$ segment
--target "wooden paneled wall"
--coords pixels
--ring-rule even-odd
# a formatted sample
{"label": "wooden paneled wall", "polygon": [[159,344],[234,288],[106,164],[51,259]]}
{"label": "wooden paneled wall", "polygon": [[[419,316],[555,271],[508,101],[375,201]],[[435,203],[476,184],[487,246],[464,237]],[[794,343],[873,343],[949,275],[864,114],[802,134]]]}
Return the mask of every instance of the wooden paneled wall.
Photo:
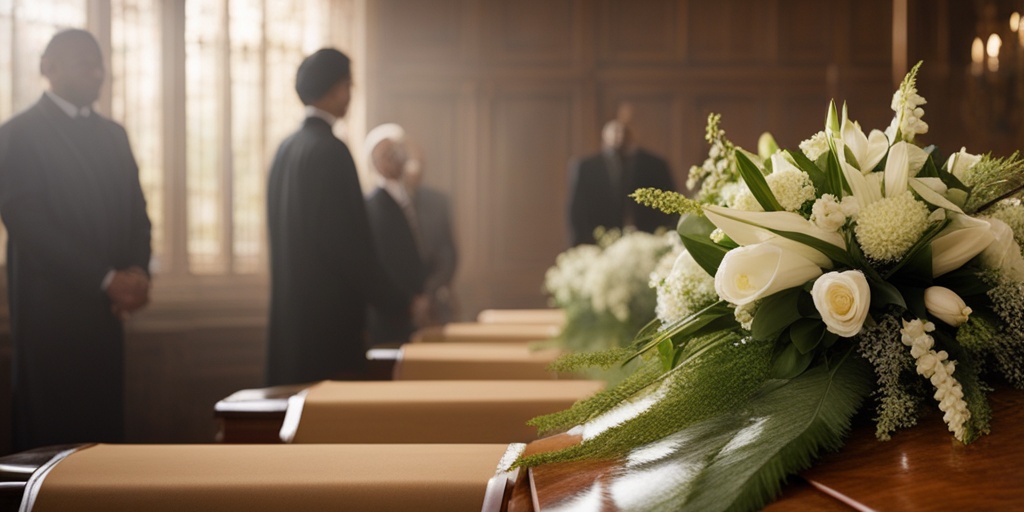
{"label": "wooden paneled wall", "polygon": [[600,126],[615,115],[621,103],[631,104],[638,143],[667,157],[679,188],[683,192],[688,167],[705,159],[704,125],[709,112],[722,113],[723,127],[734,142],[753,149],[762,130],[771,130],[781,144],[793,146],[822,127],[829,98],[850,101],[852,117],[867,127],[885,128],[891,118],[892,70],[892,2],[888,0],[716,0],[381,0],[368,3],[368,126],[397,121],[425,145],[428,183],[451,194],[456,226],[462,256],[456,287],[467,318],[483,307],[537,307],[546,304],[541,289],[544,271],[566,247],[567,165],[571,158],[598,150]]}

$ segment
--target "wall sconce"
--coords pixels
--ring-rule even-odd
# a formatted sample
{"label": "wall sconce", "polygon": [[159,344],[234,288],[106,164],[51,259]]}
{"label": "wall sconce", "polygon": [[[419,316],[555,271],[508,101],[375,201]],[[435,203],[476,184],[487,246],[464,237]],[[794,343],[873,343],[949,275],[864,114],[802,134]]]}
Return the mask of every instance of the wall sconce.
{"label": "wall sconce", "polygon": [[967,80],[966,117],[979,129],[1013,132],[1020,127],[1024,118],[1024,72],[1024,24],[1019,10],[1007,15],[1006,2],[988,1],[981,7],[977,22],[976,36],[971,43],[971,58]]}

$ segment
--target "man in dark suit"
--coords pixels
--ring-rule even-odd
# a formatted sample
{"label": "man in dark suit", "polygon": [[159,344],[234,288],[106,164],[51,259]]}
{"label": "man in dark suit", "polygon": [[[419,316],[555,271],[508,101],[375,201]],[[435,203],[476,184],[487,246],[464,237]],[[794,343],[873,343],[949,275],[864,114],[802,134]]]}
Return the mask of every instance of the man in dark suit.
{"label": "man in dark suit", "polygon": [[[407,293],[417,297],[414,309],[417,315],[421,313],[426,272],[421,257],[422,240],[415,208],[404,186],[402,179],[408,156],[408,149],[404,131],[398,124],[388,123],[376,127],[367,134],[365,145],[367,159],[377,176],[379,185],[367,196],[366,207],[375,244],[384,272]],[[375,344],[407,342],[416,328],[418,321],[410,311],[389,311],[371,306],[369,318],[371,341]]]}
{"label": "man in dark suit", "polygon": [[424,293],[430,302],[426,321],[427,325],[438,325],[447,323],[453,320],[455,302],[451,287],[458,261],[458,253],[453,234],[450,203],[447,194],[422,184],[426,163],[421,149],[415,145],[410,145],[410,157],[406,164],[404,177],[405,187],[414,205],[418,224],[421,257],[426,275],[424,286]]}
{"label": "man in dark suit", "polygon": [[124,128],[90,109],[100,93],[105,74],[101,49],[91,34],[82,30],[65,30],[55,35],[42,55],[41,70],[50,86],[37,103],[0,127],[0,214],[9,231],[8,262],[9,300],[14,351],[13,390],[14,450],[50,444],[123,441],[124,359],[122,318],[148,303],[151,226],[138,177],[138,171]]}
{"label": "man in dark suit", "polygon": [[338,50],[322,49],[303,60],[297,72],[296,91],[306,107],[306,117],[300,129],[281,143],[271,167],[268,185],[268,224],[272,281],[266,371],[266,384],[273,385],[309,382],[326,379],[357,379],[365,377],[365,319],[369,302],[388,310],[408,310],[410,299],[384,276],[376,255],[355,165],[347,145],[332,134],[332,124],[347,113],[351,87],[350,60]]}
{"label": "man in dark suit", "polygon": [[675,189],[667,161],[641,148],[633,147],[630,128],[622,121],[614,120],[607,123],[602,132],[603,150],[599,153],[574,162],[570,166],[570,193],[568,209],[570,240],[571,245],[595,243],[594,232],[599,226],[608,229],[632,226],[642,231],[653,232],[659,227],[674,227],[678,218],[638,204],[627,196],[638,188],[652,187],[667,190]]}

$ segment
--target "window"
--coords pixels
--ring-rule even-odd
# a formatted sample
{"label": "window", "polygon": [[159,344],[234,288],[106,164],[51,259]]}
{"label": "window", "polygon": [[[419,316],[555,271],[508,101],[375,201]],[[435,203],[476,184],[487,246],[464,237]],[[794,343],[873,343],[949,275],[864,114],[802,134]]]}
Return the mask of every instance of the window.
{"label": "window", "polygon": [[[267,169],[279,142],[300,125],[303,109],[293,90],[295,70],[303,56],[328,43],[330,35],[351,33],[351,27],[331,27],[329,20],[339,20],[338,13],[351,14],[354,2],[350,0],[187,0],[178,3],[161,0],[0,0],[0,123],[35,102],[45,85],[38,72],[39,54],[54,32],[63,27],[88,27],[108,49],[109,86],[98,107],[126,127],[135,154],[153,228],[153,271],[168,275],[236,275],[265,273],[265,186]],[[5,234],[0,226],[0,244]]]}
{"label": "window", "polygon": [[[6,121],[11,116],[33,104],[41,96],[43,80],[39,72],[39,59],[48,41],[58,29],[85,26],[87,8],[87,0],[0,0],[0,56],[0,122]],[[6,247],[6,232],[0,226],[0,247]],[[0,251],[0,264],[5,263],[6,251]]]}

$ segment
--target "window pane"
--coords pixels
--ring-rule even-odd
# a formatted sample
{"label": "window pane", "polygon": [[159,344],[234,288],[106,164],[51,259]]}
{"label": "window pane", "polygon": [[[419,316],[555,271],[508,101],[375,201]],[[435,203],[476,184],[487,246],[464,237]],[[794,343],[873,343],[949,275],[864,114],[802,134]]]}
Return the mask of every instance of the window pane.
{"label": "window pane", "polygon": [[230,4],[230,27],[231,53],[232,147],[233,237],[234,271],[240,273],[252,273],[260,270],[263,241],[264,198],[263,171],[265,166],[263,132],[263,9],[262,0],[232,0]]}
{"label": "window pane", "polygon": [[185,43],[186,47],[186,115],[188,247],[190,270],[195,273],[216,273],[225,271],[225,263],[221,249],[224,223],[222,205],[223,140],[221,88],[224,84],[221,75],[224,64],[223,2],[191,0],[186,3]]}
{"label": "window pane", "polygon": [[165,202],[163,158],[163,123],[161,78],[162,74],[160,9],[159,0],[111,0],[111,38],[112,54],[110,58],[112,102],[112,117],[122,123],[128,132],[139,168],[140,179],[147,202],[148,213],[152,223],[154,270],[159,268],[159,262],[166,252],[164,206]]}
{"label": "window pane", "polygon": [[[39,60],[47,43],[59,29],[75,27],[82,28],[86,22],[86,0],[0,0],[0,123],[5,122],[10,116],[32,105],[41,95],[45,85],[39,71]],[[6,231],[0,224],[0,248],[6,248]],[[0,265],[6,262],[6,250],[0,250]]]}

